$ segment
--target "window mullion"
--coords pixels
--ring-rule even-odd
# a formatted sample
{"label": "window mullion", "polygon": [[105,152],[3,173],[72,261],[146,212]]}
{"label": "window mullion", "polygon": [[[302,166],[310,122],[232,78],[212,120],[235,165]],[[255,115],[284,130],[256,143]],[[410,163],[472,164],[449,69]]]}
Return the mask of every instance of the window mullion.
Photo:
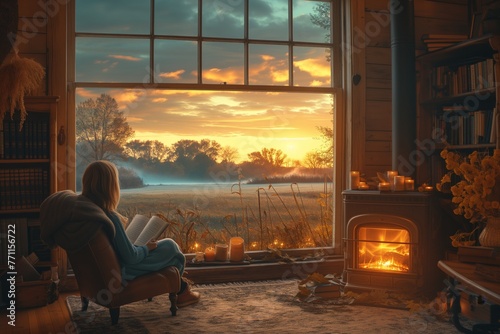
{"label": "window mullion", "polygon": [[289,42],[288,46],[289,50],[289,86],[293,88],[293,81],[294,83],[293,74],[293,0],[289,0],[288,3],[288,22],[289,38]]}
{"label": "window mullion", "polygon": [[244,85],[249,85],[249,5],[248,0],[245,0],[244,5],[245,6],[244,13]]}
{"label": "window mullion", "polygon": [[203,66],[202,57],[202,31],[203,33],[202,24],[202,13],[203,9],[202,0],[198,0],[198,31],[197,35],[198,47],[197,49],[198,55],[197,54],[198,60],[198,64],[197,83],[201,85],[202,83],[202,64]]}
{"label": "window mullion", "polygon": [[150,63],[149,61],[150,66],[149,81],[151,84],[155,84],[155,50],[154,43],[155,45],[155,14],[154,16],[155,10],[155,0],[150,0]]}

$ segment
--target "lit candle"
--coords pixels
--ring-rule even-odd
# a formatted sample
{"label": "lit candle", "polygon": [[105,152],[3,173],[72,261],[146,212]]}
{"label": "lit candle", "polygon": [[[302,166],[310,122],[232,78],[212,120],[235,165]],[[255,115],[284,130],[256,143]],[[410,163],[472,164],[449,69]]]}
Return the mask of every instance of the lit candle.
{"label": "lit candle", "polygon": [[413,191],[414,189],[414,180],[410,179],[405,179],[405,190],[408,191]]}
{"label": "lit candle", "polygon": [[234,237],[230,239],[230,246],[229,253],[230,251],[229,257],[230,261],[235,262],[239,262],[243,261],[244,257],[244,242],[243,238],[239,237]]}
{"label": "lit candle", "polygon": [[425,186],[424,189],[425,192],[432,192],[433,191],[433,187],[431,186]]}
{"label": "lit candle", "polygon": [[389,191],[391,190],[391,186],[389,182],[380,182],[378,185],[378,189],[381,191]]}
{"label": "lit candle", "polygon": [[210,261],[214,261],[215,259],[215,249],[213,247],[209,247],[205,249],[204,257],[205,261],[209,262]]}
{"label": "lit candle", "polygon": [[367,184],[365,183],[367,182],[359,182],[359,184],[358,189],[363,190],[367,190],[369,189],[369,185]]}
{"label": "lit candle", "polygon": [[204,257],[205,257],[203,252],[196,252],[195,257],[195,261],[198,262],[202,262],[204,261]]}
{"label": "lit candle", "polygon": [[360,172],[358,171],[351,171],[350,174],[350,189],[357,189],[359,188],[360,178]]}
{"label": "lit candle", "polygon": [[397,171],[387,171],[387,177],[389,184],[390,182],[391,190],[395,191],[395,176],[399,175]]}
{"label": "lit candle", "polygon": [[217,244],[215,250],[215,260],[218,261],[227,261],[228,253],[228,245],[226,244]]}
{"label": "lit candle", "polygon": [[403,176],[395,176],[394,179],[395,184],[394,185],[394,190],[397,191],[404,191],[405,189],[405,177]]}

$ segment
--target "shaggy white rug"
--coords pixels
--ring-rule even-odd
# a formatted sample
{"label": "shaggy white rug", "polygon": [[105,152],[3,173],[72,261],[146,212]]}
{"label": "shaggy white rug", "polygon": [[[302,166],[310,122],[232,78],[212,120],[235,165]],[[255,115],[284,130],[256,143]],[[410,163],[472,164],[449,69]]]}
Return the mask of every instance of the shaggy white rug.
{"label": "shaggy white rug", "polygon": [[151,302],[142,301],[127,305],[122,307],[118,325],[111,326],[108,310],[95,304],[91,303],[87,312],[80,312],[81,305],[79,296],[69,296],[67,300],[73,323],[81,333],[316,333],[344,333],[348,334],[385,333],[424,333],[441,334],[459,333],[449,321],[445,312],[430,305],[424,305],[413,310],[395,308],[395,306],[370,306],[358,305],[354,298],[348,297],[337,299],[319,299],[314,302],[305,302],[297,299],[298,281],[271,281],[223,285],[203,286],[193,287],[203,296],[198,304],[179,309],[176,317],[170,316],[168,295],[157,296]]}

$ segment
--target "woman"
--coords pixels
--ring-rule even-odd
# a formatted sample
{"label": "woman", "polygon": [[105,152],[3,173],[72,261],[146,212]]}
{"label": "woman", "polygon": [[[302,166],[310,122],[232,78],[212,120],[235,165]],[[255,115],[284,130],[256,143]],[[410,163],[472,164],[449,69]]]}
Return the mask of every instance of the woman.
{"label": "woman", "polygon": [[[122,269],[122,274],[125,279],[131,280],[138,276],[159,270],[168,266],[174,266],[178,268],[181,275],[183,275],[186,261],[182,252],[174,240],[168,238],[157,241],[152,241],[143,246],[136,246],[131,243],[126,234],[122,222],[123,217],[116,211],[120,198],[120,193],[118,173],[116,166],[110,162],[102,160],[90,163],[82,176],[82,195],[88,198],[103,210],[113,223],[116,233],[113,241],[113,245],[118,256]],[[198,302],[200,298],[199,292],[193,292],[184,277],[181,281],[181,288],[178,294],[177,307],[183,307]]]}

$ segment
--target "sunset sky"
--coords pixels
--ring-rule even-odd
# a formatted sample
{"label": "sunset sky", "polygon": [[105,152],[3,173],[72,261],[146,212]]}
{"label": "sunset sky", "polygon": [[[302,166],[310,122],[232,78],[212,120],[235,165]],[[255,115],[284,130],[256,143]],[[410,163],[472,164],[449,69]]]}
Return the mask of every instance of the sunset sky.
{"label": "sunset sky", "polygon": [[[127,1],[77,0],[76,5],[76,32],[89,33],[76,38],[76,81],[81,83],[90,82],[107,82],[138,83],[130,89],[81,87],[76,90],[76,104],[105,92],[115,98],[135,133],[135,140],[159,140],[168,145],[182,139],[198,140],[207,138],[237,149],[241,160],[246,160],[249,153],[266,147],[280,149],[292,160],[302,160],[305,154],[321,147],[317,126],[332,126],[332,96],[326,94],[167,90],[153,89],[142,89],[140,84],[148,80],[150,72],[150,40],[143,37],[150,32],[149,1]],[[193,37],[197,32],[197,0],[164,0],[155,2],[155,34],[185,36],[184,40],[166,38],[154,40],[154,78],[157,83],[196,83],[199,78],[206,84],[244,84],[244,48],[242,43],[202,42],[202,73],[198,73],[197,41]],[[248,84],[288,86],[290,81],[288,46],[256,43],[248,46]],[[258,40],[288,40],[288,0],[250,0],[249,37]],[[203,0],[203,36],[235,39],[243,38],[243,0]],[[293,86],[329,87],[331,83],[331,63],[327,61],[324,47],[294,46],[293,51]],[[309,12],[313,12],[314,1],[294,0],[293,39],[320,43],[325,41],[325,30],[311,23]],[[126,38],[92,36],[96,32],[115,34],[128,34]]]}

